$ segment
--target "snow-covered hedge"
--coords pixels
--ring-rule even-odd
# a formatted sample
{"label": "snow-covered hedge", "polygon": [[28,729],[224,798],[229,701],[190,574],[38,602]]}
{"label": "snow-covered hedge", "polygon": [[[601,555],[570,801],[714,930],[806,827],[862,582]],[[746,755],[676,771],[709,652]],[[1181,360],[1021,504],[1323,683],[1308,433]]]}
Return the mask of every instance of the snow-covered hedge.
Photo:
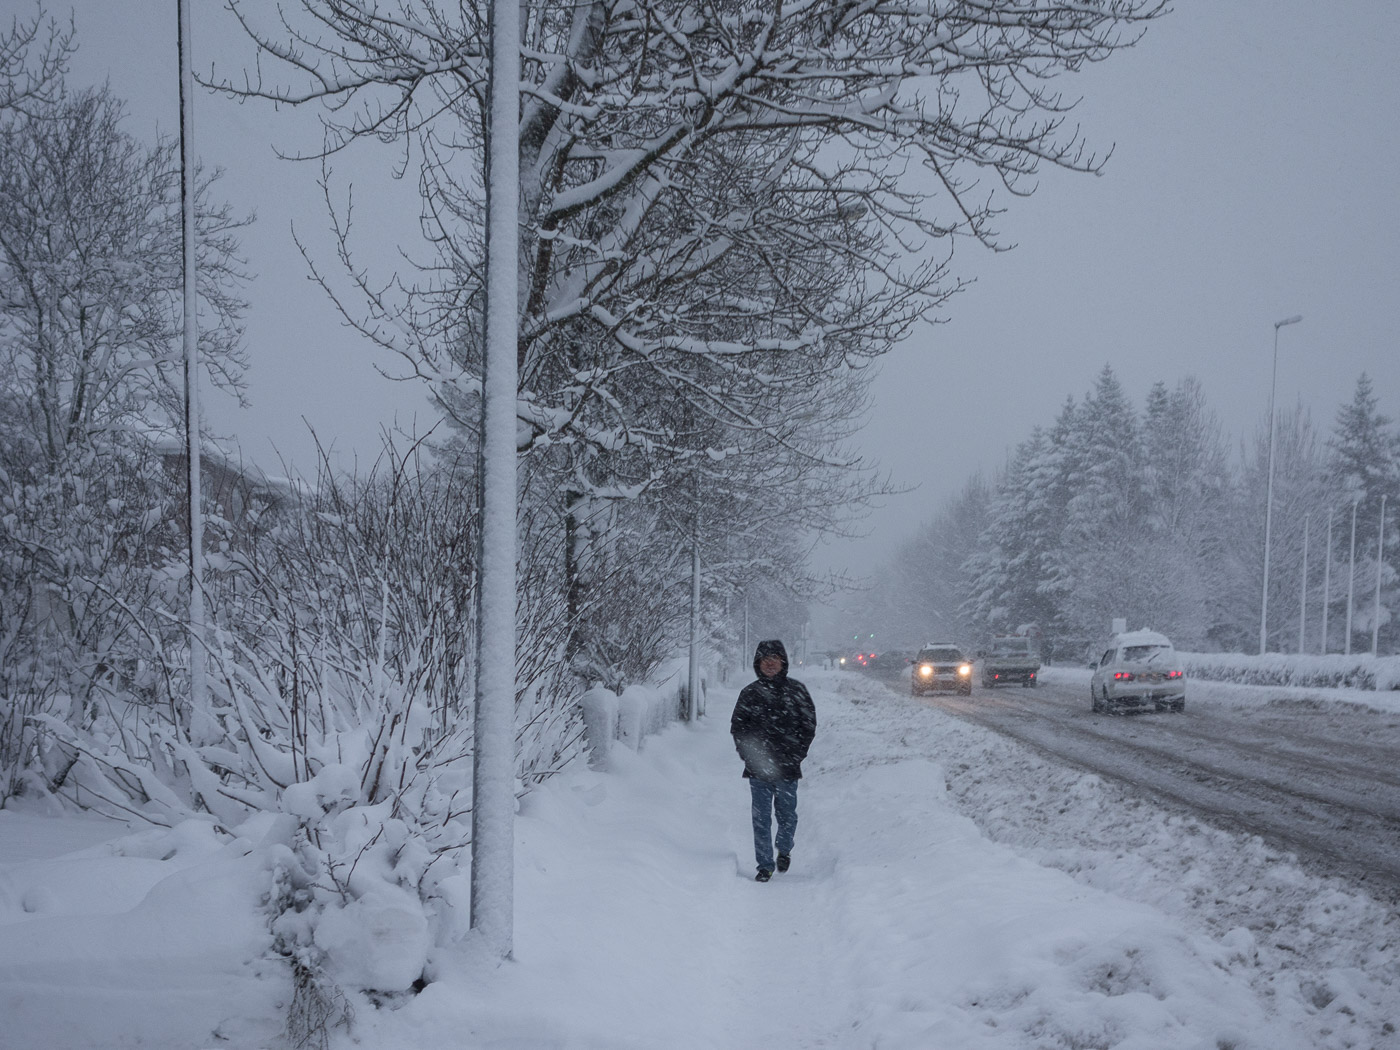
{"label": "snow-covered hedge", "polygon": [[1248,684],[1332,688],[1338,687],[1381,690],[1400,690],[1400,656],[1373,657],[1369,654],[1340,655],[1336,654],[1321,655],[1272,653],[1261,655],[1194,653],[1180,652],[1185,671],[1190,677]]}
{"label": "snow-covered hedge", "polygon": [[[653,684],[630,684],[619,694],[601,685],[590,688],[580,700],[592,764],[603,768],[613,745],[619,741],[633,750],[640,750],[645,737],[658,732],[671,722],[682,716],[687,682],[684,664],[660,670]],[[703,711],[706,684],[701,678],[701,706]]]}

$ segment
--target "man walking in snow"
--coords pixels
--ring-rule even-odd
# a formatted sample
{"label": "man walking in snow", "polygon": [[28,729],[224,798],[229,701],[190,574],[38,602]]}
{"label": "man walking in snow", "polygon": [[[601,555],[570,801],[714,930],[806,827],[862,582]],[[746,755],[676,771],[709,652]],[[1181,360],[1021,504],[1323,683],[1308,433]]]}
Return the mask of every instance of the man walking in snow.
{"label": "man walking in snow", "polygon": [[[802,766],[816,731],[815,707],[804,684],[788,677],[788,660],[784,645],[779,639],[759,642],[753,662],[758,679],[742,689],[731,719],[731,734],[744,765],[743,777],[749,780],[752,798],[752,818],[758,882],[768,882],[774,871],[785,872],[789,867],[797,823],[797,790]],[[772,820],[775,813],[778,822],[775,865]]]}

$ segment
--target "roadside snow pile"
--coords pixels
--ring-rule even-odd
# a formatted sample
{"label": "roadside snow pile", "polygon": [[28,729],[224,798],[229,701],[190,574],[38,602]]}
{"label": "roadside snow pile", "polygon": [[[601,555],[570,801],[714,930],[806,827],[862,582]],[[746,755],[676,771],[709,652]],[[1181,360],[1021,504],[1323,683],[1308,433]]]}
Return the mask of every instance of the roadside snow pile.
{"label": "roadside snow pile", "polygon": [[190,821],[171,829],[150,829],[134,833],[114,822],[83,816],[55,817],[0,811],[0,1045],[37,1050],[107,1050],[130,1047],[182,1050],[218,1046],[245,1048],[276,1046],[285,1022],[279,1010],[293,995],[287,964],[271,955],[264,903],[272,878],[270,855],[245,838],[221,841],[207,822]]}
{"label": "roadside snow pile", "polygon": [[[1230,833],[1156,804],[1125,786],[1069,766],[1048,762],[1029,749],[980,726],[957,720],[909,713],[906,700],[856,676],[842,690],[868,696],[872,720],[902,745],[929,753],[946,765],[951,800],[991,839],[1040,864],[1062,870],[1085,887],[1141,903],[1171,918],[1181,931],[1207,938],[1225,954],[1217,966],[1243,979],[1271,1016],[1292,1030],[1298,1045],[1318,1050],[1400,1050],[1400,919],[1391,903],[1376,900],[1339,879],[1317,877],[1304,872],[1293,856],[1273,849],[1257,837]],[[1240,702],[1267,703],[1258,691],[1239,686]],[[1270,1045],[1256,1032],[1238,1048]]]}
{"label": "roadside snow pile", "polygon": [[1383,691],[1400,690],[1400,656],[1373,657],[1369,654],[1294,654],[1270,653],[1259,655],[1178,652],[1190,677],[1246,684],[1325,688],[1351,688]]}

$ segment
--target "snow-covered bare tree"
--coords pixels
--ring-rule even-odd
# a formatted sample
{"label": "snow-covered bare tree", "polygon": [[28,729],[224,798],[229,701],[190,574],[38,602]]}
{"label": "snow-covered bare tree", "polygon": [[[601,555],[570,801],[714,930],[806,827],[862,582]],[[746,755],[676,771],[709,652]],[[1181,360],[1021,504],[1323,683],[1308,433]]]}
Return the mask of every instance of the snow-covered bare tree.
{"label": "snow-covered bare tree", "polygon": [[[819,427],[792,432],[793,408],[837,417],[832,390],[861,382],[859,366],[887,349],[959,286],[945,265],[948,238],[966,236],[995,246],[998,203],[981,181],[1026,193],[1040,164],[1095,171],[1100,163],[1064,118],[1072,104],[1057,90],[1056,76],[1124,49],[1165,5],[1155,0],[1110,3],[902,2],[870,8],[834,3],[783,7],[598,0],[564,7],[527,5],[521,115],[522,287],[520,348],[522,451],[575,445],[571,505],[586,518],[588,492],[616,493],[623,479],[606,470],[618,450],[634,450],[648,472],[667,457],[723,453],[731,473],[746,462],[826,465],[830,490],[856,474]],[[425,226],[437,254],[412,286],[379,283],[352,268],[369,305],[352,311],[363,328],[436,385],[446,406],[472,395],[479,382],[483,231],[484,4],[309,2],[281,9],[281,23],[262,23],[253,4],[231,4],[280,80],[221,80],[226,91],[294,103],[325,100],[326,157],[360,138],[395,139],[418,154]],[[685,413],[706,427],[676,427]]]}
{"label": "snow-covered bare tree", "polygon": [[42,3],[35,3],[35,17],[26,21],[14,15],[8,28],[0,27],[0,113],[13,110],[28,113],[33,113],[54,102],[61,90],[69,59],[76,48],[72,21],[65,27],[55,18],[45,17]]}
{"label": "snow-covered bare tree", "polygon": [[[149,147],[121,130],[122,104],[104,88],[63,95],[38,114],[16,113],[0,116],[0,378],[9,416],[33,442],[47,470],[55,470],[69,451],[117,428],[163,429],[181,420],[179,370],[181,269],[179,169],[174,141],[163,139]],[[216,175],[204,174],[199,183],[200,296],[209,312],[201,333],[201,357],[214,384],[237,392],[243,368],[239,258],[235,236],[243,222],[209,196]]]}
{"label": "snow-covered bare tree", "polygon": [[888,637],[902,639],[912,647],[934,638],[953,639],[973,644],[983,632],[982,625],[973,623],[964,613],[973,586],[966,567],[978,550],[990,518],[991,489],[979,473],[971,477],[959,492],[952,496],[915,536],[899,546],[893,559],[886,593],[880,596],[887,622],[875,625]]}
{"label": "snow-covered bare tree", "polygon": [[[6,512],[0,534],[0,647],[4,654],[3,717],[8,727],[0,752],[9,791],[49,761],[34,728],[50,717],[81,728],[102,715],[104,706],[164,703],[172,699],[165,647],[177,624],[169,620],[171,528],[182,514],[161,459],[160,434],[179,425],[180,195],[174,143],[163,140],[149,147],[121,131],[121,104],[105,89],[68,94],[58,81],[33,81],[22,104],[0,111],[0,484],[6,489]],[[205,240],[209,368],[216,382],[236,391],[242,372],[235,231],[241,224],[224,206],[208,203],[213,176],[201,179],[201,218]]]}

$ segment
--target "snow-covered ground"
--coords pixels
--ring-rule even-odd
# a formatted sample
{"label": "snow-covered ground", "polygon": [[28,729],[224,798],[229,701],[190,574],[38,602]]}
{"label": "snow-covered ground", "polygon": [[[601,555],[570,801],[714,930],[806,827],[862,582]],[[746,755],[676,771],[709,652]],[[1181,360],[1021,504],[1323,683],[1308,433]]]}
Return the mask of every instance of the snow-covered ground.
{"label": "snow-covered ground", "polygon": [[[607,772],[575,767],[528,796],[517,823],[515,960],[497,965],[466,955],[436,959],[437,979],[419,996],[356,1005],[353,1033],[337,1030],[332,1045],[377,1050],[456,1048],[595,1050],[800,1048],[1228,1050],[1378,1050],[1400,1046],[1400,919],[1341,881],[1315,878],[1256,840],[1229,834],[1163,810],[1089,774],[1048,764],[1019,746],[853,674],[804,671],[821,721],[802,790],[793,870],[765,885],[753,883],[747,789],[726,731],[731,697],[711,698],[709,718],[648,738],[639,754],[616,747]],[[219,841],[196,826],[133,833],[88,819],[0,811],[0,1041],[4,1048],[276,1048],[291,982],[269,953],[258,905],[271,883],[267,855],[255,828],[239,841]]]}

